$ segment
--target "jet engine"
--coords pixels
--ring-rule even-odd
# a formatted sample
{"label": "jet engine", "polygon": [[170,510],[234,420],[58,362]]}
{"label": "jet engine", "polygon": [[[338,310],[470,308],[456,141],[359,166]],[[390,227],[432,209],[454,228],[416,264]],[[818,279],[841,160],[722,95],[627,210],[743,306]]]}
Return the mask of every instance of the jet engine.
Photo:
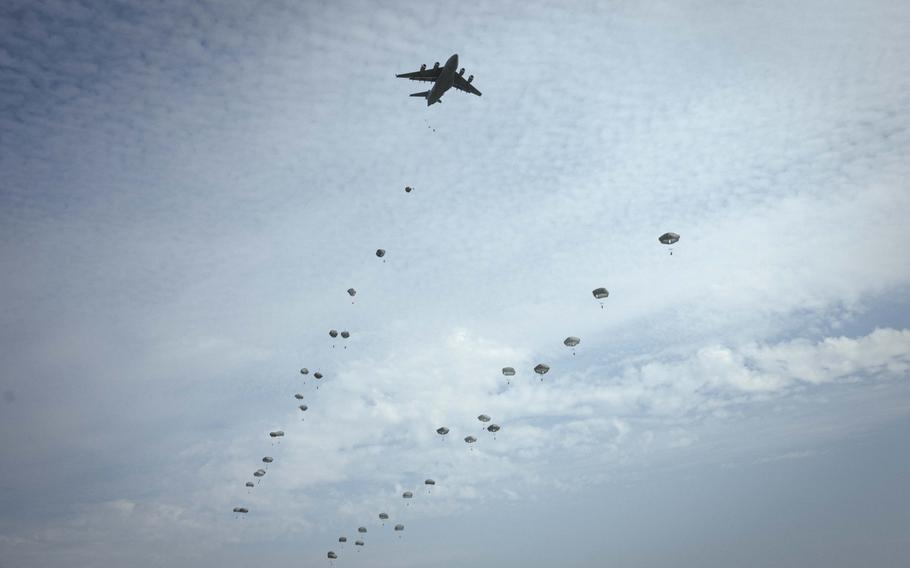
{"label": "jet engine", "polygon": [[468,83],[471,83],[473,80],[473,75],[470,75],[467,80]]}
{"label": "jet engine", "polygon": [[425,71],[426,69],[426,64],[422,64],[420,68],[420,71]]}
{"label": "jet engine", "polygon": [[434,63],[434,69],[438,69],[440,65],[438,61]]}
{"label": "jet engine", "polygon": [[459,75],[463,76],[465,71],[465,68],[461,68],[458,73],[459,73]]}

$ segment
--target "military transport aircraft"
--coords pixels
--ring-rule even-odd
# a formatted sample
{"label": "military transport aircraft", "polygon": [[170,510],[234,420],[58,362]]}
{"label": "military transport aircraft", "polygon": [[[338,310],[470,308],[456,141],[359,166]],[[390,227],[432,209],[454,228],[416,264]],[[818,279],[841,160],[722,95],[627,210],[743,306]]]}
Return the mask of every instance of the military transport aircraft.
{"label": "military transport aircraft", "polygon": [[433,87],[428,91],[410,94],[414,97],[422,97],[426,98],[428,106],[441,101],[441,97],[450,87],[454,87],[465,92],[481,96],[481,92],[471,85],[474,75],[470,75],[466,81],[463,76],[466,69],[462,68],[456,73],[458,65],[458,54],[453,54],[441,68],[437,61],[431,70],[424,63],[418,71],[395,75],[399,78],[407,78],[411,80],[434,82]]}

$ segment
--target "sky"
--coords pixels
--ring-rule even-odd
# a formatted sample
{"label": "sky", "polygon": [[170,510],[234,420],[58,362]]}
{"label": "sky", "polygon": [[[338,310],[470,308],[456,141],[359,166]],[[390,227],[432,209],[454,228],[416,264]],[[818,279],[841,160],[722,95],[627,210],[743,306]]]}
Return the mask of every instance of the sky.
{"label": "sky", "polygon": [[[910,4],[899,0],[519,2],[238,2],[6,0],[0,14],[0,567],[323,566],[335,550],[335,566],[805,567],[900,566],[910,554],[910,441],[910,261],[905,233],[910,201]],[[456,54],[482,97],[449,90],[437,106],[409,96],[427,85],[394,77]],[[243,487],[268,454],[275,459],[253,490]],[[668,230],[682,235],[671,256],[657,237]],[[482,413],[503,427],[494,439],[475,418]],[[611,290],[602,307],[590,292],[601,285]],[[363,549],[351,546],[360,525],[368,528]],[[331,340],[328,330],[350,330],[349,340]],[[569,335],[582,338],[574,353],[562,343]],[[552,367],[541,379],[531,370],[540,362]],[[518,371],[508,383],[499,370],[507,365]]]}

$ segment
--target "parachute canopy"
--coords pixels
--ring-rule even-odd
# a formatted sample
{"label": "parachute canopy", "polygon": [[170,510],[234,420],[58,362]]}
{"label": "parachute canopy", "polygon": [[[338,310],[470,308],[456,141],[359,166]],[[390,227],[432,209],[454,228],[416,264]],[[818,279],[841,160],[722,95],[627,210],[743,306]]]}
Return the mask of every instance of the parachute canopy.
{"label": "parachute canopy", "polygon": [[252,482],[246,482],[245,485],[247,487],[254,487],[254,483]]}
{"label": "parachute canopy", "polygon": [[344,536],[340,537],[339,536],[338,542],[342,543],[346,543],[347,542],[347,538]]}
{"label": "parachute canopy", "polygon": [[347,291],[348,294],[352,297],[354,297],[356,294],[357,293],[355,289],[353,288],[349,288]]}
{"label": "parachute canopy", "polygon": [[568,336],[564,341],[564,345],[568,347],[573,347],[577,346],[580,342],[580,338],[573,336]]}
{"label": "parachute canopy", "polygon": [[377,257],[381,258],[385,256],[386,252],[384,249],[377,249],[375,254],[376,254]]}
{"label": "parachute canopy", "polygon": [[347,331],[342,331],[340,334],[342,338],[346,339],[350,337],[350,333]]}
{"label": "parachute canopy", "polygon": [[406,193],[410,193],[413,189],[412,187],[408,186],[406,186],[405,189]]}
{"label": "parachute canopy", "polygon": [[659,240],[662,244],[669,245],[676,243],[681,237],[677,234],[672,232],[668,232],[663,234],[659,238]]}
{"label": "parachute canopy", "polygon": [[597,299],[603,299],[609,297],[609,292],[606,288],[600,287],[602,288],[597,288],[592,291],[593,296]]}
{"label": "parachute canopy", "polygon": [[490,421],[491,419],[490,417],[484,414],[482,414],[477,417],[477,419],[480,421],[485,423]]}
{"label": "parachute canopy", "polygon": [[424,485],[434,485],[437,483],[432,479],[426,479],[424,483],[426,484]]}
{"label": "parachute canopy", "polygon": [[301,367],[300,372],[302,375],[306,375],[309,374],[309,370],[306,368],[302,368]]}
{"label": "parachute canopy", "polygon": [[465,442],[470,444],[476,442],[476,438],[475,438],[472,436],[467,436],[464,440]]}
{"label": "parachute canopy", "polygon": [[248,513],[248,509],[243,507],[235,507],[234,509],[233,507],[233,512],[238,513]]}
{"label": "parachute canopy", "polygon": [[449,429],[448,428],[443,426],[443,427],[438,428],[436,431],[439,435],[445,435],[449,433]]}
{"label": "parachute canopy", "polygon": [[319,372],[317,372],[314,374],[314,378],[317,379],[322,379],[323,377],[323,375]]}
{"label": "parachute canopy", "polygon": [[396,524],[394,528],[395,531],[403,531],[404,529],[404,525],[402,524]]}
{"label": "parachute canopy", "polygon": [[265,463],[271,463],[274,461],[272,457],[268,456],[266,456],[262,458],[262,461]]}
{"label": "parachute canopy", "polygon": [[364,542],[362,540],[358,540],[353,543],[357,546],[364,546]]}
{"label": "parachute canopy", "polygon": [[495,424],[491,424],[491,425],[487,427],[487,430],[492,433],[496,433],[500,430],[500,426]]}
{"label": "parachute canopy", "polygon": [[333,329],[329,331],[329,333],[330,337],[335,338],[338,336],[338,331],[334,329]]}
{"label": "parachute canopy", "polygon": [[337,556],[335,552],[331,551],[330,550],[327,554],[327,558],[330,559],[337,559]]}
{"label": "parachute canopy", "polygon": [[401,498],[410,499],[413,497],[413,493],[410,491],[404,491]]}
{"label": "parachute canopy", "polygon": [[389,517],[390,516],[386,513],[381,513],[380,512],[379,517],[381,520],[387,520]]}
{"label": "parachute canopy", "polygon": [[294,395],[295,399],[299,400],[303,400],[304,398],[304,396],[302,394],[298,393]]}
{"label": "parachute canopy", "polygon": [[365,533],[367,532],[367,528],[365,527],[360,527],[357,529],[359,533]]}
{"label": "parachute canopy", "polygon": [[269,436],[274,438],[281,437],[282,437],[286,434],[282,431],[278,430],[279,431],[273,431],[269,433]]}
{"label": "parachute canopy", "polygon": [[543,364],[542,363],[537,365],[534,368],[535,373],[542,375],[546,374],[550,369],[549,365]]}
{"label": "parachute canopy", "polygon": [[304,404],[298,407],[301,411],[305,411],[308,410],[308,406]]}
{"label": "parachute canopy", "polygon": [[514,376],[516,372],[514,368],[512,367],[504,367],[502,370],[502,374],[505,376]]}
{"label": "parachute canopy", "polygon": [[257,477],[261,477],[265,475],[266,473],[266,471],[262,469],[259,469],[254,472],[254,476]]}

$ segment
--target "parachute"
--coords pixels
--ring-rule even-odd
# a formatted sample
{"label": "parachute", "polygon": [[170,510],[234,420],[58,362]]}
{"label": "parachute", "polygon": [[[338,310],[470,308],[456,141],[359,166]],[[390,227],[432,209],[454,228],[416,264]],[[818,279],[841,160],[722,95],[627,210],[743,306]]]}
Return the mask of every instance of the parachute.
{"label": "parachute", "polygon": [[269,464],[273,462],[274,460],[273,458],[269,456],[266,456],[262,458],[262,462]]}
{"label": "parachute", "polygon": [[402,493],[402,498],[406,499],[410,499],[413,498],[413,493],[410,491],[406,491]]}
{"label": "parachute", "polygon": [[444,436],[448,434],[449,433],[449,429],[448,428],[443,426],[443,427],[438,428],[436,431],[438,435]]}
{"label": "parachute", "polygon": [[282,431],[278,430],[279,431],[273,431],[269,433],[269,437],[276,438],[282,437],[286,434]]}
{"label": "parachute", "polygon": [[551,368],[547,365],[542,363],[535,366],[534,370],[541,378],[542,383],[543,377]]}
{"label": "parachute", "polygon": [[350,337],[350,333],[347,331],[342,331],[340,334],[342,338],[346,339]]}
{"label": "parachute", "polygon": [[304,398],[304,396],[302,394],[298,393],[294,395],[295,399],[299,400],[303,400]]}
{"label": "parachute", "polygon": [[329,332],[330,337],[335,338],[337,338],[338,334],[337,330],[333,329],[332,328]]}
{"label": "parachute", "polygon": [[241,507],[236,507],[232,509],[234,513],[241,513],[245,514],[249,512],[247,508]]}
{"label": "parachute", "polygon": [[356,294],[357,293],[355,289],[353,288],[349,288],[346,292],[350,295],[348,296],[354,297]]}
{"label": "parachute", "polygon": [[[300,405],[298,407],[300,411],[304,412],[308,410],[308,406],[304,404]],[[304,421],[303,417],[301,420]]]}
{"label": "parachute", "polygon": [[[502,368],[502,374],[507,377],[511,377],[515,375],[516,371],[513,367],[506,367]],[[510,384],[510,379],[507,378],[507,384]]]}
{"label": "parachute", "polygon": [[365,533],[367,532],[367,528],[365,527],[360,527],[357,529],[359,533]]}
{"label": "parachute", "polygon": [[602,288],[597,288],[592,291],[593,296],[598,300],[600,300],[600,305],[602,309],[604,305],[602,300],[607,298],[609,296],[609,292],[606,288],[600,287]]}
{"label": "parachute", "polygon": [[493,434],[493,438],[495,441],[496,437],[495,434],[500,430],[500,426],[495,424],[492,424],[486,428],[488,431]]}
{"label": "parachute", "polygon": [[[681,238],[678,234],[671,232],[667,232],[659,237],[659,242],[665,245],[672,245],[677,242]],[[672,255],[672,246],[670,246],[670,255]]]}
{"label": "parachute", "polygon": [[408,186],[406,186],[405,189],[406,193],[410,193],[413,189],[412,187]]}
{"label": "parachute", "polygon": [[432,486],[436,484],[436,482],[432,479],[426,479],[424,483],[426,484],[424,485]]}
{"label": "parachute", "polygon": [[580,338],[573,336],[568,336],[564,341],[564,345],[568,347],[572,348],[573,357],[575,355],[575,348],[580,342]]}
{"label": "parachute", "polygon": [[245,485],[246,487],[250,488],[254,487],[254,483],[252,482],[246,482]]}
{"label": "parachute", "polygon": [[[379,515],[379,519],[382,521],[387,520],[389,519],[389,515],[386,513],[380,513]],[[384,527],[384,522],[382,524]]]}
{"label": "parachute", "polygon": [[357,546],[364,546],[364,542],[362,540],[358,540],[353,543]]}
{"label": "parachute", "polygon": [[257,469],[254,473],[253,475],[258,478],[259,478],[263,477],[266,473],[267,472],[263,469]]}
{"label": "parachute", "polygon": [[386,252],[384,249],[377,249],[375,255],[379,258],[381,258],[385,256]]}
{"label": "parachute", "polygon": [[[394,527],[394,531],[399,532],[405,531],[404,530],[404,525],[402,524],[396,524]],[[399,538],[401,538],[401,535],[399,535]]]}
{"label": "parachute", "polygon": [[335,552],[331,551],[330,550],[327,554],[327,558],[330,559],[337,559],[337,556]]}
{"label": "parachute", "polygon": [[347,538],[343,536],[341,537],[339,537],[338,542],[341,543],[345,543],[347,542]]}
{"label": "parachute", "polygon": [[323,376],[320,372],[316,372],[314,375],[314,378],[318,380],[323,378]]}
{"label": "parachute", "polygon": [[491,419],[490,417],[484,414],[482,414],[477,417],[477,419],[483,423],[489,422]]}
{"label": "parachute", "polygon": [[468,436],[464,438],[464,441],[469,444],[476,442],[476,438],[475,438],[472,436]]}
{"label": "parachute", "polygon": [[300,374],[305,375],[309,374],[309,370],[306,368],[301,368],[300,370]]}

